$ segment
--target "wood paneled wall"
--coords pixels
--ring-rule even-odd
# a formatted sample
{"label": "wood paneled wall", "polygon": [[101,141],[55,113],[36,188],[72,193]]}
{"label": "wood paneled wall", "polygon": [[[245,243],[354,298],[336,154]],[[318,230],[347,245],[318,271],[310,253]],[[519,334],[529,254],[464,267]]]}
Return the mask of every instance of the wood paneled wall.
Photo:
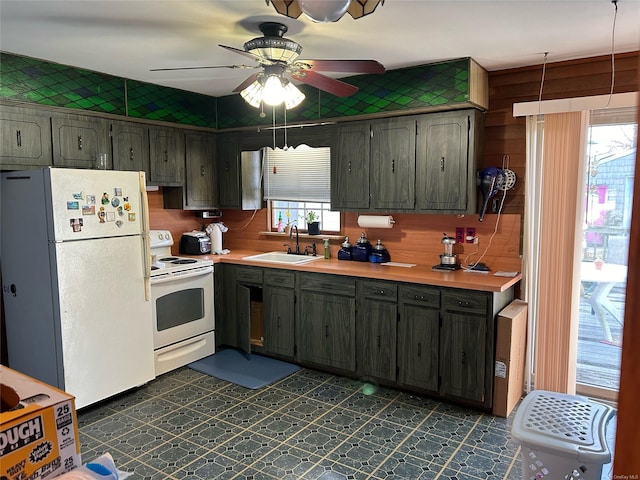
{"label": "wood paneled wall", "polygon": [[[517,177],[516,185],[505,203],[504,213],[524,214],[524,208],[526,149],[526,118],[513,118],[513,103],[537,101],[539,97],[542,75],[542,55],[540,65],[489,72],[489,109],[486,116],[485,149],[482,166],[502,166],[507,155],[509,168],[515,172]],[[542,95],[542,100],[610,94],[611,85],[611,55],[554,63],[547,63]],[[621,93],[638,91],[638,62],[640,51],[615,55],[615,74],[614,93]]]}

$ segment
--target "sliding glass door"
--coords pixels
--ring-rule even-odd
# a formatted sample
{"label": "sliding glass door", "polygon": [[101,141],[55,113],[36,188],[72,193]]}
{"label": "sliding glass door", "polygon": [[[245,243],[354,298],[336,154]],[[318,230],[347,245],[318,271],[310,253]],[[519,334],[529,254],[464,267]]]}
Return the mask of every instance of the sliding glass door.
{"label": "sliding glass door", "polygon": [[637,123],[635,107],[591,111],[587,135],[586,172],[584,180],[584,194],[581,245],[576,245],[581,260],[580,269],[580,291],[577,352],[576,389],[578,393],[614,400],[617,396],[619,378],[628,252],[636,151]]}

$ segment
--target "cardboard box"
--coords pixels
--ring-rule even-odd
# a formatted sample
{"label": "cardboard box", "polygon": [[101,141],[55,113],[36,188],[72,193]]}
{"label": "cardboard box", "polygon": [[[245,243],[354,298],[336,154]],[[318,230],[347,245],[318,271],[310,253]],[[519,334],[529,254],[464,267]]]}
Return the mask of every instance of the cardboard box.
{"label": "cardboard box", "polygon": [[520,300],[515,300],[498,314],[493,399],[493,414],[502,417],[507,417],[521,398],[523,393],[524,383],[524,374],[526,359],[527,303]]}
{"label": "cardboard box", "polygon": [[0,365],[0,376],[2,400],[2,411],[0,411],[0,478],[10,480],[25,479],[36,480],[53,478],[81,465],[80,447],[74,397],[62,391],[4,366]]}

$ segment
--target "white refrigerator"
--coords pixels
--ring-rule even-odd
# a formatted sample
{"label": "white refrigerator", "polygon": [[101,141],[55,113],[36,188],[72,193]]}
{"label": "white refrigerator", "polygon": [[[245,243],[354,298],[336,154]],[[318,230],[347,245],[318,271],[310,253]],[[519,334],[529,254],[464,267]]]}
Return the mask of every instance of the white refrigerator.
{"label": "white refrigerator", "polygon": [[2,173],[0,251],[7,348],[9,367],[66,391],[76,397],[76,408],[81,408],[154,379],[152,308],[149,297],[149,261],[148,212],[144,172],[46,168],[39,170]]}

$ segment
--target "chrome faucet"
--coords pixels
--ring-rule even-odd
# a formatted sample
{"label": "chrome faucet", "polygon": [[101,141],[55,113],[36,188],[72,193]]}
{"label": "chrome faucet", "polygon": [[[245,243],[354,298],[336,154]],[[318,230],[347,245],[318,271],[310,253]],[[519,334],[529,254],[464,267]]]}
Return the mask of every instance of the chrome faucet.
{"label": "chrome faucet", "polygon": [[294,237],[293,236],[293,230],[295,229],[296,236],[295,253],[296,254],[300,254],[299,237],[298,233],[298,229],[296,225],[294,225],[291,227],[290,234],[290,238]]}

